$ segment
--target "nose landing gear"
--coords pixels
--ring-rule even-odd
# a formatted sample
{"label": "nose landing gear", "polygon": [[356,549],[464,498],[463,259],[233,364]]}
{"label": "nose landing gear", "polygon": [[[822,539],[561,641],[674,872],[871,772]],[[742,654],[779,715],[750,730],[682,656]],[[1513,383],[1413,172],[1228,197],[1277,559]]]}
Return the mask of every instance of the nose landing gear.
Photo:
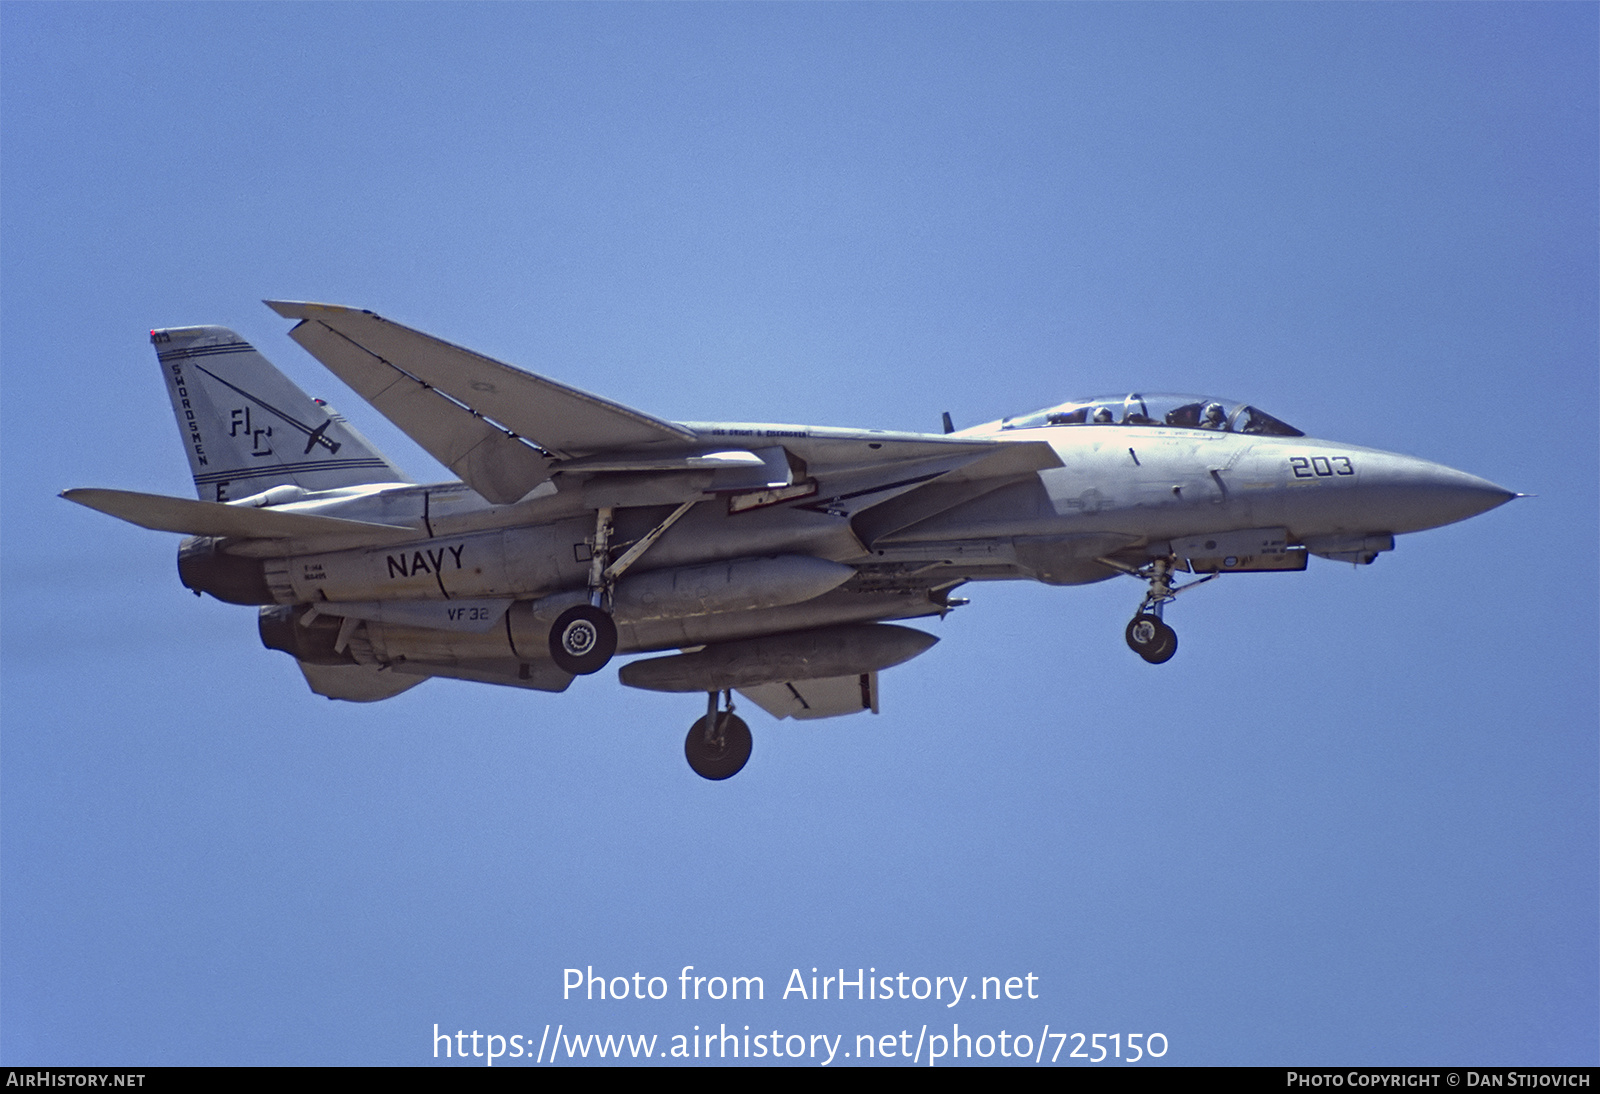
{"label": "nose landing gear", "polygon": [[1159,616],[1141,611],[1128,625],[1124,634],[1129,647],[1149,663],[1160,664],[1170,660],[1177,648],[1177,634]]}
{"label": "nose landing gear", "polygon": [[726,695],[727,710],[718,712],[719,692],[708,692],[708,714],[692,724],[685,741],[685,754],[690,767],[701,777],[715,781],[727,779],[738,773],[749,759],[752,749],[752,736],[746,723],[733,713],[731,690],[722,694]]}
{"label": "nose landing gear", "polygon": [[1125,639],[1130,649],[1151,664],[1161,664],[1170,660],[1176,652],[1178,641],[1176,633],[1162,618],[1165,605],[1173,601],[1178,593],[1194,587],[1219,576],[1213,573],[1182,586],[1174,587],[1171,582],[1175,559],[1170,556],[1155,559],[1145,566],[1137,569],[1120,565],[1105,559],[1100,560],[1132,576],[1147,581],[1149,588],[1136,613],[1125,629]]}

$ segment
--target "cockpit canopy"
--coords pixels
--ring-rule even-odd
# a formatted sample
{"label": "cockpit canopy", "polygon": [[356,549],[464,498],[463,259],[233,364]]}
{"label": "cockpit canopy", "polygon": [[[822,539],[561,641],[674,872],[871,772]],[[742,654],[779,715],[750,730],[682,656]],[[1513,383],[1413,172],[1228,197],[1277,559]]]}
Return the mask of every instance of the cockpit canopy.
{"label": "cockpit canopy", "polygon": [[1301,431],[1252,406],[1222,398],[1180,394],[1129,394],[1071,401],[1029,414],[1003,419],[999,424],[999,429],[1008,430],[1073,425],[1126,425],[1163,426],[1249,434],[1294,437],[1305,436]]}

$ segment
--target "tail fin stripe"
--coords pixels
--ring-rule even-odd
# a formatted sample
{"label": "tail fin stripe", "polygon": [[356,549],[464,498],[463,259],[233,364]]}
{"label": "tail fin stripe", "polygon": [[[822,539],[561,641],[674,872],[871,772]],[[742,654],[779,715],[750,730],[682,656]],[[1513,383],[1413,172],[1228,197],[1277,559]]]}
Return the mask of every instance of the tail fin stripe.
{"label": "tail fin stripe", "polygon": [[325,460],[291,464],[281,464],[258,468],[241,468],[203,473],[193,476],[196,484],[211,484],[222,481],[231,481],[290,473],[371,468],[388,470],[389,466],[385,461],[375,458],[342,460]]}
{"label": "tail fin stripe", "polygon": [[253,352],[254,347],[245,341],[218,345],[176,349],[157,353],[158,360],[164,363],[171,361],[226,354]]}

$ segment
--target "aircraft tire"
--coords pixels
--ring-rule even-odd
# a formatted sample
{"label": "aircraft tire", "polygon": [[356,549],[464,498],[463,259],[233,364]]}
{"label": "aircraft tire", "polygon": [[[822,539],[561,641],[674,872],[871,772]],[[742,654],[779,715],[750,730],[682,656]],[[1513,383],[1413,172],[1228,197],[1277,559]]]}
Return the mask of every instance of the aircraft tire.
{"label": "aircraft tire", "polygon": [[703,778],[715,781],[727,779],[738,773],[746,765],[752,750],[753,740],[747,724],[736,715],[720,711],[717,716],[719,732],[708,739],[706,717],[699,718],[691,727],[685,741],[685,754],[690,767]]}
{"label": "aircraft tire", "polygon": [[1170,660],[1175,654],[1178,642],[1176,632],[1163,622],[1158,624],[1161,632],[1160,639],[1156,647],[1142,654],[1145,660],[1152,664],[1161,664]]}
{"label": "aircraft tire", "polygon": [[1125,638],[1129,647],[1149,663],[1160,664],[1170,660],[1177,648],[1177,637],[1175,631],[1156,616],[1142,612],[1131,620],[1125,631]]}
{"label": "aircraft tire", "polygon": [[589,675],[597,672],[607,664],[615,652],[618,638],[615,623],[606,611],[591,605],[576,605],[562,612],[551,628],[549,646],[552,658],[560,669],[574,675]]}

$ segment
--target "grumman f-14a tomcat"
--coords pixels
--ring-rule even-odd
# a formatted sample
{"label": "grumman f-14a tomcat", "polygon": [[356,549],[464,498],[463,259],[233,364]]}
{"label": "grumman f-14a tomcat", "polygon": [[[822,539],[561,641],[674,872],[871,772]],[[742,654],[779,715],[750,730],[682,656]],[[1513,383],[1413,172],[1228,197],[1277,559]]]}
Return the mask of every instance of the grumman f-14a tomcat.
{"label": "grumman f-14a tomcat", "polygon": [[786,425],[669,422],[480,355],[361,310],[309,303],[268,302],[298,324],[289,335],[460,479],[416,485],[329,407],[307,396],[232,330],[207,325],[151,331],[199,500],[99,489],[67,490],[66,498],[147,528],[185,534],[178,569],[185,586],[229,603],[258,606],[262,643],[294,656],[314,692],[361,703],[389,698],[436,676],[555,692],[604,667],[615,654],[678,651],[625,664],[619,678],[629,686],[708,697],[684,745],[691,768],[711,780],[736,774],[752,751],[748,726],[732,712],[734,690],[776,717],[819,718],[879,708],[878,672],[926,651],[934,636],[886,621],[941,616],[966,601],[952,594],[969,581],[1021,579],[1071,586],[1131,575],[1146,587],[1124,637],[1134,652],[1154,665],[1172,658],[1178,641],[1164,614],[1179,592],[1223,573],[1305,570],[1309,555],[1366,565],[1404,534],[1464,520],[1517,496],[1484,479],[1416,458],[1315,439],[1254,406],[1210,396],[1135,394],[1081,400],[966,429],[924,434]]}

